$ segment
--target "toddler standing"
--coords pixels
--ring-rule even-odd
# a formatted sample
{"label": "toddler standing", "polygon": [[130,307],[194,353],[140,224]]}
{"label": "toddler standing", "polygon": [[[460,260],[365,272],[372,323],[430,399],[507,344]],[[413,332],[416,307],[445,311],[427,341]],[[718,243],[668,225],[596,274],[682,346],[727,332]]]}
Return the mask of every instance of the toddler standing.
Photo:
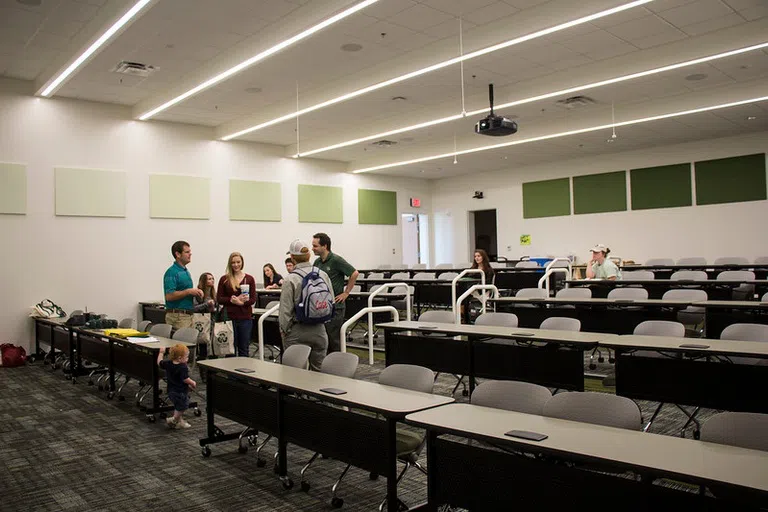
{"label": "toddler standing", "polygon": [[189,371],[187,363],[189,358],[189,350],[184,344],[176,344],[169,349],[170,360],[163,359],[164,349],[159,350],[158,359],[157,361],[160,368],[165,371],[168,385],[168,396],[174,407],[174,413],[172,417],[167,418],[167,423],[170,428],[187,428],[191,427],[190,423],[184,420],[183,414],[188,408],[189,401],[188,394],[188,388],[196,389],[196,382],[189,377]]}

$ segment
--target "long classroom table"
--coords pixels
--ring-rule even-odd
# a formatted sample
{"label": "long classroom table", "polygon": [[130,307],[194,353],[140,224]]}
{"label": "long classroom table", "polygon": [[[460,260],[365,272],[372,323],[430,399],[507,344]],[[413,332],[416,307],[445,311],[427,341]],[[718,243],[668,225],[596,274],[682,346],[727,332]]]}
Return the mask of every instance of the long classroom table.
{"label": "long classroom table", "polygon": [[702,307],[705,309],[706,329],[706,335],[710,338],[719,338],[723,330],[728,326],[735,323],[751,323],[768,324],[768,302],[748,301],[704,301],[695,303],[695,307]]}
{"label": "long classroom table", "polygon": [[496,306],[497,311],[513,313],[517,316],[520,327],[536,328],[548,317],[568,317],[580,319],[582,331],[621,334],[631,334],[638,324],[647,320],[677,320],[677,314],[680,310],[692,305],[693,301],[662,300],[658,299],[630,300],[599,298],[537,298],[502,297],[495,299],[489,299],[489,303]]}
{"label": "long classroom table", "polygon": [[[396,426],[407,414],[450,403],[452,398],[418,392],[316,372],[241,357],[205,361],[198,363],[207,373],[207,437],[200,440],[204,456],[210,456],[210,444],[237,439],[242,432],[225,433],[215,425],[215,415],[221,416],[255,430],[278,437],[278,473],[284,488],[289,489],[294,484],[287,474],[287,446],[290,442],[387,478],[387,510],[394,512],[400,509],[397,494],[397,469]],[[334,387],[347,392],[341,395],[331,395],[320,390]],[[329,407],[326,402],[376,414],[368,415],[338,407]],[[306,399],[301,396],[316,398],[320,401]],[[244,374],[243,369],[253,371]]]}
{"label": "long classroom table", "polygon": [[[594,507],[596,497],[621,511],[674,510],[755,510],[768,505],[768,452],[602,426],[465,404],[453,404],[408,415],[407,423],[427,429],[428,504],[410,510],[435,511],[444,504],[472,510],[557,510],[566,507],[586,510]],[[666,478],[710,488],[717,498],[653,484],[653,479]],[[545,434],[547,438],[539,442],[506,436],[511,429]],[[445,434],[478,441],[468,443],[452,439]]]}
{"label": "long classroom table", "polygon": [[565,280],[567,286],[578,287],[588,287],[592,289],[593,297],[606,297],[611,290],[620,287],[641,287],[647,289],[650,299],[660,299],[665,292],[672,289],[689,288],[696,288],[706,290],[710,299],[726,300],[730,299],[734,289],[743,285],[753,285],[757,287],[763,287],[768,286],[768,280],[700,280],[702,281],[661,279],[649,280]]}
{"label": "long classroom table", "polygon": [[476,378],[521,380],[555,388],[584,391],[584,352],[617,335],[600,333],[578,332],[428,322],[402,321],[378,324],[379,328],[384,329],[386,365],[401,363],[425,366],[435,371],[468,376],[470,393],[474,390]]}
{"label": "long classroom table", "polygon": [[768,265],[762,264],[741,264],[719,265],[710,264],[698,265],[680,265],[674,264],[672,265],[624,265],[620,267],[621,272],[626,272],[643,270],[652,271],[657,279],[669,279],[674,272],[686,270],[705,271],[710,279],[715,279],[720,272],[731,270],[749,270],[754,271],[757,279],[768,279]]}

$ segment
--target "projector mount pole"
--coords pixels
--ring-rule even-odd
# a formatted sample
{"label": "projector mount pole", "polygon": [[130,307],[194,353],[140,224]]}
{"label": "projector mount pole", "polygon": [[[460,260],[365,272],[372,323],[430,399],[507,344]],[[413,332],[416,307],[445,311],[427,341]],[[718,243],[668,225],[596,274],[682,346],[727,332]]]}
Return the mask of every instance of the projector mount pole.
{"label": "projector mount pole", "polygon": [[493,84],[489,82],[489,93],[490,111],[490,115],[493,116],[494,114],[494,103]]}

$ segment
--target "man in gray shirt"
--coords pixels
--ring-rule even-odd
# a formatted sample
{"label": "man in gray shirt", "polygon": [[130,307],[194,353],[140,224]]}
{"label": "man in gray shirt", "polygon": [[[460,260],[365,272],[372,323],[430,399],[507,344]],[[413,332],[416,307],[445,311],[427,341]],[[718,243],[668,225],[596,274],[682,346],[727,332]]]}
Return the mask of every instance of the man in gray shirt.
{"label": "man in gray shirt", "polygon": [[279,323],[284,349],[295,344],[302,344],[311,347],[310,362],[311,369],[319,371],[327,352],[328,340],[324,324],[302,324],[297,321],[295,308],[301,299],[303,276],[312,271],[316,271],[325,282],[329,290],[333,289],[330,279],[324,271],[314,268],[309,262],[311,252],[308,245],[299,240],[295,240],[291,243],[289,251],[295,266],[294,270],[284,278],[280,300],[279,317]]}

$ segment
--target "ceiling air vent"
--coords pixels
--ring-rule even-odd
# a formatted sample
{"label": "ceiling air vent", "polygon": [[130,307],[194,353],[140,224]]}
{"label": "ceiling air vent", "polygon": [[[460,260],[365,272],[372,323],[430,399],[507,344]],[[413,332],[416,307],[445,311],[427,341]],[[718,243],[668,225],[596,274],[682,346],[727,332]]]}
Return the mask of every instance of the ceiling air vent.
{"label": "ceiling air vent", "polygon": [[383,139],[381,140],[370,143],[372,144],[369,145],[378,147],[387,148],[393,146],[397,144],[397,141]]}
{"label": "ceiling air vent", "polygon": [[573,96],[556,102],[556,106],[570,110],[582,108],[595,104],[595,100],[589,97],[580,95],[578,96]]}
{"label": "ceiling air vent", "polygon": [[153,66],[129,61],[122,61],[111,71],[118,73],[135,76],[143,77],[147,77],[157,69]]}

